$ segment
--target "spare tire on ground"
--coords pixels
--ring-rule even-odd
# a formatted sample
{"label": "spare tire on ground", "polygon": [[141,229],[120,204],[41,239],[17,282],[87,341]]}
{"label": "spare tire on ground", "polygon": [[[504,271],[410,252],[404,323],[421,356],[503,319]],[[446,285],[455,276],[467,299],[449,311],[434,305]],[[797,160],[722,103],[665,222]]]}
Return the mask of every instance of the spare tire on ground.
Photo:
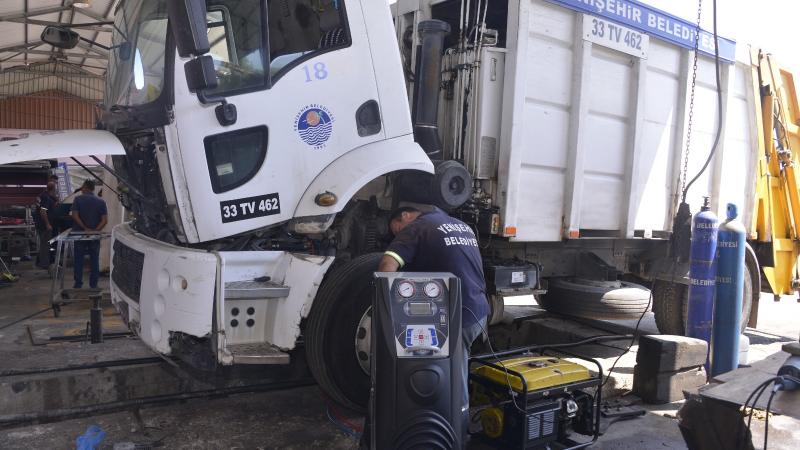
{"label": "spare tire on ground", "polygon": [[540,298],[539,304],[550,312],[591,319],[613,320],[638,319],[648,308],[651,302],[651,295],[650,290],[643,286],[634,283],[623,281],[600,281],[572,278],[557,278],[549,280],[548,290],[546,294]]}

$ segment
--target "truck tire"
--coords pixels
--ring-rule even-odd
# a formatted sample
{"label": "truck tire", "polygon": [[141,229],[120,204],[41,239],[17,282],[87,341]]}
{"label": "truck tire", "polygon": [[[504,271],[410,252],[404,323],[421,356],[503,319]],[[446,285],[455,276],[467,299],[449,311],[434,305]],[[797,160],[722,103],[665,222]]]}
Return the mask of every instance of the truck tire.
{"label": "truck tire", "polygon": [[624,281],[597,281],[578,279],[556,279],[549,280],[547,294],[541,297],[540,304],[548,311],[582,318],[610,320],[639,318],[647,309],[650,302],[650,290],[640,285]]}
{"label": "truck tire", "polygon": [[[653,286],[653,309],[658,330],[663,334],[684,336],[686,332],[685,326],[688,315],[688,286],[668,281],[656,280]],[[745,256],[743,298],[740,329],[743,334],[750,318],[754,297],[760,294],[760,270],[754,253],[748,244]]]}
{"label": "truck tire", "polygon": [[379,264],[382,253],[370,253],[355,258],[330,270],[319,289],[308,318],[304,332],[307,359],[312,373],[322,389],[330,398],[345,407],[357,412],[364,412],[369,399],[370,379],[359,362],[358,350],[356,346],[361,320],[370,309],[373,295],[372,276]]}
{"label": "truck tire", "polygon": [[656,280],[653,285],[653,308],[656,324],[660,333],[668,335],[676,335],[681,336],[685,335],[685,326],[688,315],[688,286],[679,283],[675,283],[668,281]]}

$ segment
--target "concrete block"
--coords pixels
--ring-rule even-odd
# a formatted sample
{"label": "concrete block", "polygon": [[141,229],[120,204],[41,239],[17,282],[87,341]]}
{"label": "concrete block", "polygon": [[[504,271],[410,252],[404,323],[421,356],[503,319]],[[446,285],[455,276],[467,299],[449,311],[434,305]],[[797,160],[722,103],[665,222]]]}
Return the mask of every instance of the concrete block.
{"label": "concrete block", "polygon": [[688,337],[667,335],[650,335],[639,338],[639,348],[637,354],[637,363],[648,375],[663,372],[671,372],[704,365],[707,357],[708,347],[705,341]]}
{"label": "concrete block", "polygon": [[637,365],[634,370],[633,392],[647,403],[656,404],[670,403],[684,399],[683,391],[695,391],[700,387],[706,384],[706,372],[702,366],[678,371],[655,373],[646,373]]}

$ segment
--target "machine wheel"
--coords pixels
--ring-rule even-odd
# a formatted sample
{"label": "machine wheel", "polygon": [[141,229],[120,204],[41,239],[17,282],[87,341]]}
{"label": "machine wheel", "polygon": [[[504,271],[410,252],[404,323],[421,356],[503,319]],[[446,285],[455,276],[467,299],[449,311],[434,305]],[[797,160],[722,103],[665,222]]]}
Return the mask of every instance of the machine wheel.
{"label": "machine wheel", "polygon": [[[667,281],[657,280],[653,286],[653,308],[657,327],[660,333],[672,335],[685,335],[686,323],[688,315],[688,286]],[[760,289],[759,269],[754,253],[749,248],[745,254],[744,281],[743,293],[742,314],[740,328],[743,334],[749,321],[754,296],[759,295]]]}
{"label": "machine wheel", "polygon": [[373,295],[372,278],[381,258],[382,253],[370,253],[356,258],[332,269],[326,276],[319,290],[310,312],[305,330],[306,354],[311,371],[324,392],[341,405],[358,412],[364,412],[369,399],[370,379],[368,372],[362,369],[369,356],[364,350],[369,348],[369,334],[364,321],[371,322],[370,309]]}
{"label": "machine wheel", "polygon": [[547,294],[541,297],[540,304],[548,311],[584,318],[612,320],[638,318],[645,312],[650,301],[650,290],[640,285],[624,281],[598,281],[579,279],[550,279]]}

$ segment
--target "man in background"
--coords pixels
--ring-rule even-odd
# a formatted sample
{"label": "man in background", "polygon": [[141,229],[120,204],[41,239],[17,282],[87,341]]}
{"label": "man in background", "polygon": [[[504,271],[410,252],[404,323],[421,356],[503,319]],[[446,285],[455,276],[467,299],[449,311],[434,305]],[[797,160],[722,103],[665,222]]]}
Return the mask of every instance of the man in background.
{"label": "man in background", "polygon": [[54,227],[52,221],[54,218],[55,209],[59,202],[56,190],[56,185],[52,180],[47,183],[46,191],[40,194],[37,200],[38,205],[35,219],[39,241],[39,246],[36,266],[45,270],[53,263],[51,250],[49,240],[52,239]]}
{"label": "man in background", "polygon": [[[90,233],[102,231],[107,223],[107,207],[105,201],[94,195],[95,183],[91,180],[86,180],[81,187],[82,194],[75,198],[72,205],[73,230]],[[74,266],[74,288],[82,288],[83,282],[83,268],[84,256],[88,254],[90,258],[90,277],[89,282],[90,288],[97,288],[99,275],[99,263],[100,239],[89,241],[76,241],[74,253],[75,257]]]}

